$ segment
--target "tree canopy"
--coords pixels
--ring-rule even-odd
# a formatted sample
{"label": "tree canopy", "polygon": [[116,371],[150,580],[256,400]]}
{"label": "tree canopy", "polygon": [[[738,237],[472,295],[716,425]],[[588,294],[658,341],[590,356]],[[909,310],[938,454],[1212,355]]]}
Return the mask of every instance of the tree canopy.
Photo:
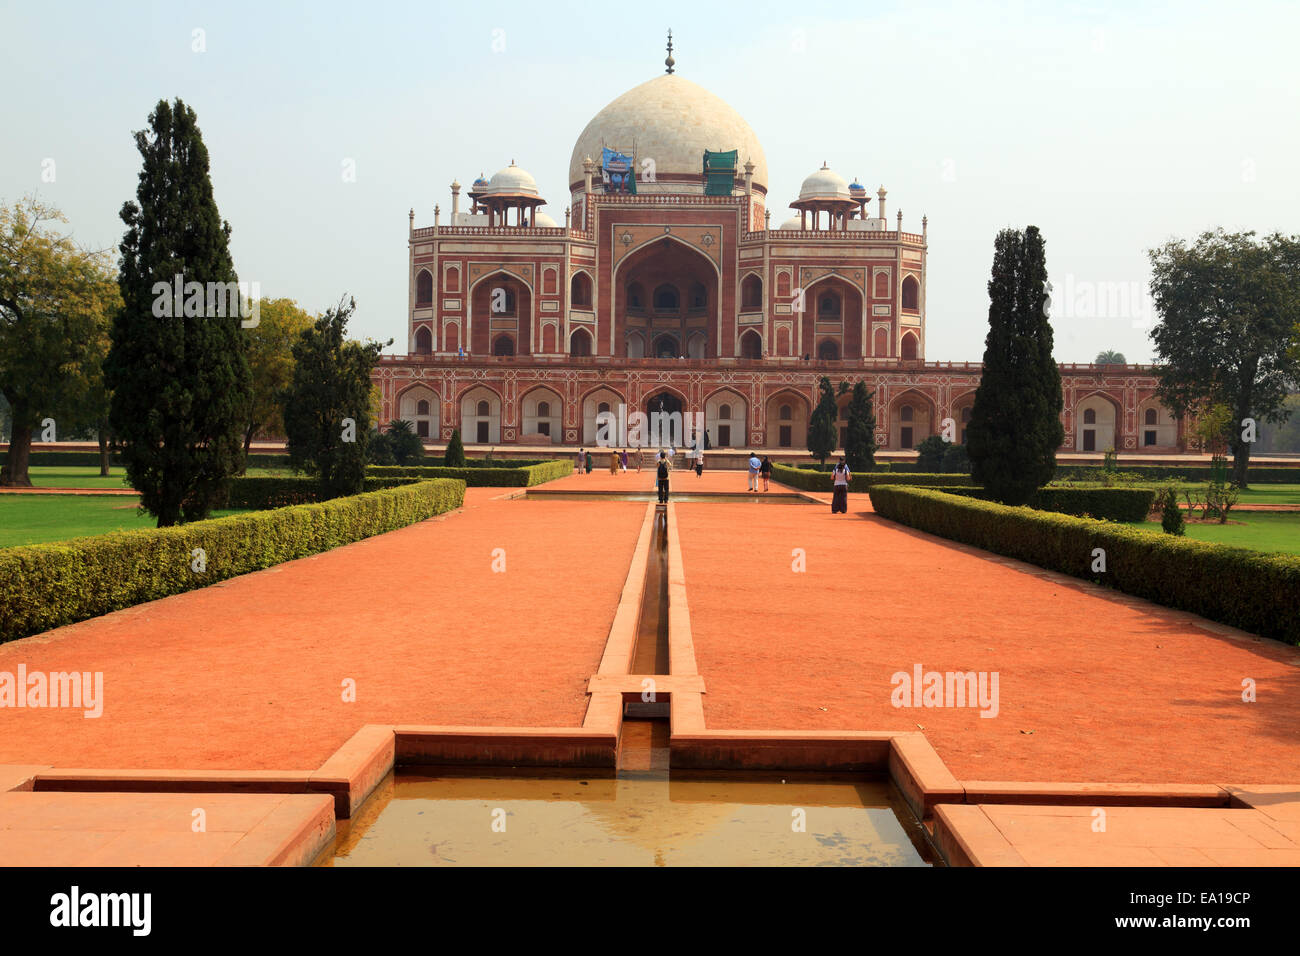
{"label": "tree canopy", "polygon": [[1257,437],[1259,422],[1283,423],[1290,414],[1285,400],[1300,382],[1300,236],[1275,233],[1258,241],[1254,232],[1225,233],[1222,229],[1204,233],[1191,245],[1176,239],[1148,252],[1152,265],[1151,292],[1160,321],[1150,334],[1156,350],[1160,399],[1181,417],[1221,404],[1230,409],[1232,426],[1227,431],[1228,446],[1233,457],[1233,480],[1244,488],[1253,438]]}

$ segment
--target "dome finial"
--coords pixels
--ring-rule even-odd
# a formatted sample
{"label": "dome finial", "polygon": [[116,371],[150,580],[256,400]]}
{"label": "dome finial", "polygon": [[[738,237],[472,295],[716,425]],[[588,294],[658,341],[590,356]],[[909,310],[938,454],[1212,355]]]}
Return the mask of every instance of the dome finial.
{"label": "dome finial", "polygon": [[674,71],[675,61],[672,55],[672,34],[671,29],[668,30],[667,49],[668,55],[664,62],[666,66],[666,73],[671,75]]}

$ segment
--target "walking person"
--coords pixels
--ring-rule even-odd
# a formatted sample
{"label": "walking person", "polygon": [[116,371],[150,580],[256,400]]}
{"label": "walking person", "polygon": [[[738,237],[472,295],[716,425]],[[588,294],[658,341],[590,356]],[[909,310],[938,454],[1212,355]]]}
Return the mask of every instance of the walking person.
{"label": "walking person", "polygon": [[636,470],[639,474],[642,469],[644,454],[644,452],[640,445],[636,445]]}
{"label": "walking person", "polygon": [[695,470],[698,477],[702,477],[702,475],[704,464],[704,448],[697,446],[695,453]]}
{"label": "walking person", "polygon": [[847,498],[851,474],[843,456],[833,470],[833,496],[831,506],[832,513],[847,513]]}
{"label": "walking person", "polygon": [[592,454],[589,451],[585,453],[585,473],[588,474],[592,473],[594,463]]}
{"label": "walking person", "polygon": [[765,455],[762,460],[760,471],[763,483],[763,491],[766,492],[769,490],[769,484],[772,471],[772,464],[769,457]]}
{"label": "walking person", "polygon": [[761,462],[752,450],[748,463],[748,490],[757,492],[758,477],[761,467]]}
{"label": "walking person", "polygon": [[583,447],[579,450],[575,464],[575,473],[581,474],[585,463],[585,447]]}
{"label": "walking person", "polygon": [[669,476],[671,465],[665,453],[661,449],[657,466],[657,486],[659,503],[667,503],[669,499]]}
{"label": "walking person", "polygon": [[628,472],[629,458],[628,450],[623,449],[620,456],[621,460],[621,468],[623,473]]}

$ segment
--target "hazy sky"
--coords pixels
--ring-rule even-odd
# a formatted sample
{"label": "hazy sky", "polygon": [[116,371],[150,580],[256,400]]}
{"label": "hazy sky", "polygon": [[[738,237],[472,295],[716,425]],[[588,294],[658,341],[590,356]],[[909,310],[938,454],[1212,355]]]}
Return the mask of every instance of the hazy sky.
{"label": "hazy sky", "polygon": [[[981,359],[993,238],[1000,227],[1037,224],[1046,238],[1058,360],[1090,361],[1101,348],[1118,348],[1131,362],[1151,359],[1144,304],[1150,246],[1212,228],[1300,231],[1300,76],[1295,52],[1300,6],[1293,3],[672,3],[265,3],[4,2],[0,14],[8,78],[0,111],[0,200],[35,192],[64,209],[79,241],[115,249],[123,230],[117,211],[134,194],[140,159],[131,139],[159,98],[181,97],[195,109],[210,155],[217,203],[233,227],[232,250],[240,278],[318,311],[350,292],[359,304],[353,334],[405,342],[407,209],[429,226],[435,201],[447,222],[452,178],[466,184],[515,160],[535,175],[552,218],[563,222],[570,151],[586,122],[611,99],[663,71],[665,30],[673,28],[678,73],[729,101],[754,128],[768,155],[773,226],[784,220],[802,179],[826,160],[845,177],[889,189],[889,219],[901,208],[909,232],[929,215],[928,343],[931,361]],[[355,161],[356,182],[344,182],[343,161]]]}

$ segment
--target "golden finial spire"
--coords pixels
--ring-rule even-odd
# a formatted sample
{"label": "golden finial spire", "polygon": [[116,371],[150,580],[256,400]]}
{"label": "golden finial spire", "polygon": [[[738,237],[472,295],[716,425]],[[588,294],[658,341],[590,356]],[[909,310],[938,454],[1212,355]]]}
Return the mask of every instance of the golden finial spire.
{"label": "golden finial spire", "polygon": [[665,61],[667,75],[674,72],[675,61],[672,55],[672,33],[670,28],[668,32],[667,49],[668,55]]}

